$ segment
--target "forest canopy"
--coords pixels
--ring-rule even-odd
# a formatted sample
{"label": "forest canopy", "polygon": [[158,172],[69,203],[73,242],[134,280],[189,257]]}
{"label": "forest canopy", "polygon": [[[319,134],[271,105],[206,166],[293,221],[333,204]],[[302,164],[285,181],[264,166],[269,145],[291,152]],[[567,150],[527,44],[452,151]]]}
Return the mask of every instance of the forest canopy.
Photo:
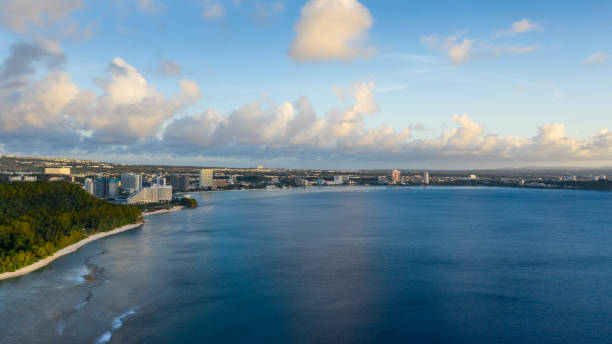
{"label": "forest canopy", "polygon": [[0,183],[0,273],[16,270],[46,257],[67,246],[77,242],[91,234],[111,230],[117,227],[138,222],[142,220],[141,211],[137,207],[110,203],[99,199],[89,194],[79,186],[65,182],[31,182],[26,183]]}

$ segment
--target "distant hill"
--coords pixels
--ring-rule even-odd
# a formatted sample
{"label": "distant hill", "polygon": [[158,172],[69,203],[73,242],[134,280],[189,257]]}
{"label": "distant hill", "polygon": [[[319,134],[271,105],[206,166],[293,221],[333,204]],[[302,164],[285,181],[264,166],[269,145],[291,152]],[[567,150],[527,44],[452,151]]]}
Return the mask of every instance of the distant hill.
{"label": "distant hill", "polygon": [[63,182],[36,182],[32,183],[0,183],[0,273],[15,270],[35,262],[94,233],[106,231],[128,224],[135,223],[141,220],[141,211],[136,207],[105,202],[89,194],[79,186]]}

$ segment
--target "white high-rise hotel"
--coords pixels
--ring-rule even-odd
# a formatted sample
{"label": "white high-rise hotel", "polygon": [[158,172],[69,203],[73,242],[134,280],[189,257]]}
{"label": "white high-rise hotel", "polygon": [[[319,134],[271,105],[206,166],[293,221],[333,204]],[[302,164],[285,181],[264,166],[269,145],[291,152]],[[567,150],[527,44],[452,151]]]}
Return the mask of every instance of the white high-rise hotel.
{"label": "white high-rise hotel", "polygon": [[121,188],[131,193],[137,192],[142,189],[142,175],[134,174],[131,173],[121,174]]}
{"label": "white high-rise hotel", "polygon": [[200,172],[200,187],[203,188],[212,188],[213,186],[213,170],[211,169],[202,169]]}
{"label": "white high-rise hotel", "polygon": [[401,179],[401,172],[399,170],[395,169],[392,173],[392,182],[393,184],[397,184],[400,183]]}

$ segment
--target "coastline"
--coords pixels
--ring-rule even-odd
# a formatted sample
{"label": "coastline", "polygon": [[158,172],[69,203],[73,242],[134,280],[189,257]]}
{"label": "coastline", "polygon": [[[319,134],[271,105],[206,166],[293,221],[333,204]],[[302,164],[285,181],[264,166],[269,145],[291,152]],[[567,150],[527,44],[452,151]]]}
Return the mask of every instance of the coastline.
{"label": "coastline", "polygon": [[[99,239],[133,229],[142,225],[144,221],[136,223],[122,226],[107,232],[102,232],[91,235],[73,244],[59,250],[52,255],[12,272],[0,273],[0,281],[25,275],[42,268],[48,265],[54,261],[64,256],[74,252],[80,248],[94,241]],[[184,206],[175,206],[170,209],[164,209],[146,213],[142,213],[143,217],[156,214],[171,212],[182,209]]]}
{"label": "coastline", "polygon": [[12,272],[0,273],[0,280],[8,279],[24,275],[44,267],[61,257],[67,255],[76,251],[89,243],[102,238],[119,233],[141,226],[144,222],[141,222],[133,224],[125,225],[114,229],[110,231],[93,234],[82,240],[57,251],[54,254],[36,262]]}
{"label": "coastline", "polygon": [[164,209],[148,212],[142,212],[142,217],[158,214],[172,212],[179,210],[184,208],[184,206],[175,206],[169,209]]}

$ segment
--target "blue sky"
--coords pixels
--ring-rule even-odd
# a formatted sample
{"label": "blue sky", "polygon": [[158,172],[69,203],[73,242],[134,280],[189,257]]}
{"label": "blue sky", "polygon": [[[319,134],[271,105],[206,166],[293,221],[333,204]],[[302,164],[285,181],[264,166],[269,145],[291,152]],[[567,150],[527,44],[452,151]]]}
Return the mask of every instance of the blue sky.
{"label": "blue sky", "polygon": [[[183,1],[119,0],[105,2],[77,0],[4,0],[2,4],[1,55],[8,60],[15,44],[40,45],[48,41],[58,45],[65,61],[58,67],[45,66],[43,53],[30,59],[34,73],[19,76],[23,86],[5,91],[0,125],[1,151],[26,154],[102,156],[132,162],[155,160],[137,152],[147,146],[175,163],[246,164],[258,161],[283,167],[357,167],[477,167],[550,165],[587,166],[609,164],[612,160],[611,135],[600,130],[612,127],[611,105],[612,47],[611,1],[515,1],[506,3],[489,1],[444,1],[428,2],[345,0],[280,1],[194,0]],[[60,110],[36,120],[19,118],[26,103],[40,101],[26,96],[43,78],[54,73],[65,73],[80,92],[63,102]],[[144,111],[153,93],[168,106],[143,134],[125,135],[125,141],[114,140],[122,116],[134,116],[134,122],[151,120],[145,115],[129,111]],[[345,116],[298,131],[286,129],[298,124],[296,100],[305,96],[316,112],[316,119],[326,120],[334,109]],[[114,86],[127,88],[126,95],[141,86],[140,78],[146,80],[147,91],[127,104],[142,103],[141,109],[120,108],[106,93]],[[361,103],[353,92],[364,83],[377,108],[351,115],[348,111]],[[182,98],[179,106],[169,98],[184,92],[180,80],[196,82],[200,95]],[[39,130],[49,126],[61,128],[47,139],[57,143],[57,135],[72,138],[61,144],[47,146]],[[133,69],[129,80],[121,81],[113,66],[117,57]],[[179,118],[203,130],[169,134]],[[287,101],[294,106],[293,122],[280,120],[278,108]],[[247,113],[232,119],[232,114],[247,104],[257,104],[263,114]],[[73,109],[87,91],[94,91],[98,98],[77,111]],[[163,60],[181,69],[165,75],[160,69]],[[292,55],[291,50],[303,38],[307,44],[301,54]],[[255,123],[248,135],[237,135],[249,121]],[[334,46],[355,48],[357,52],[342,55]],[[201,116],[209,110],[220,115],[215,122]],[[94,117],[117,116],[117,120],[102,124]],[[321,26],[338,34],[313,35]],[[461,124],[451,117],[467,115],[470,121]],[[383,125],[394,129],[395,134],[377,132]],[[102,79],[110,85],[107,91],[99,86]],[[113,130],[112,140],[103,136]],[[398,135],[406,127],[410,134]],[[338,126],[351,127],[338,132]]]}

